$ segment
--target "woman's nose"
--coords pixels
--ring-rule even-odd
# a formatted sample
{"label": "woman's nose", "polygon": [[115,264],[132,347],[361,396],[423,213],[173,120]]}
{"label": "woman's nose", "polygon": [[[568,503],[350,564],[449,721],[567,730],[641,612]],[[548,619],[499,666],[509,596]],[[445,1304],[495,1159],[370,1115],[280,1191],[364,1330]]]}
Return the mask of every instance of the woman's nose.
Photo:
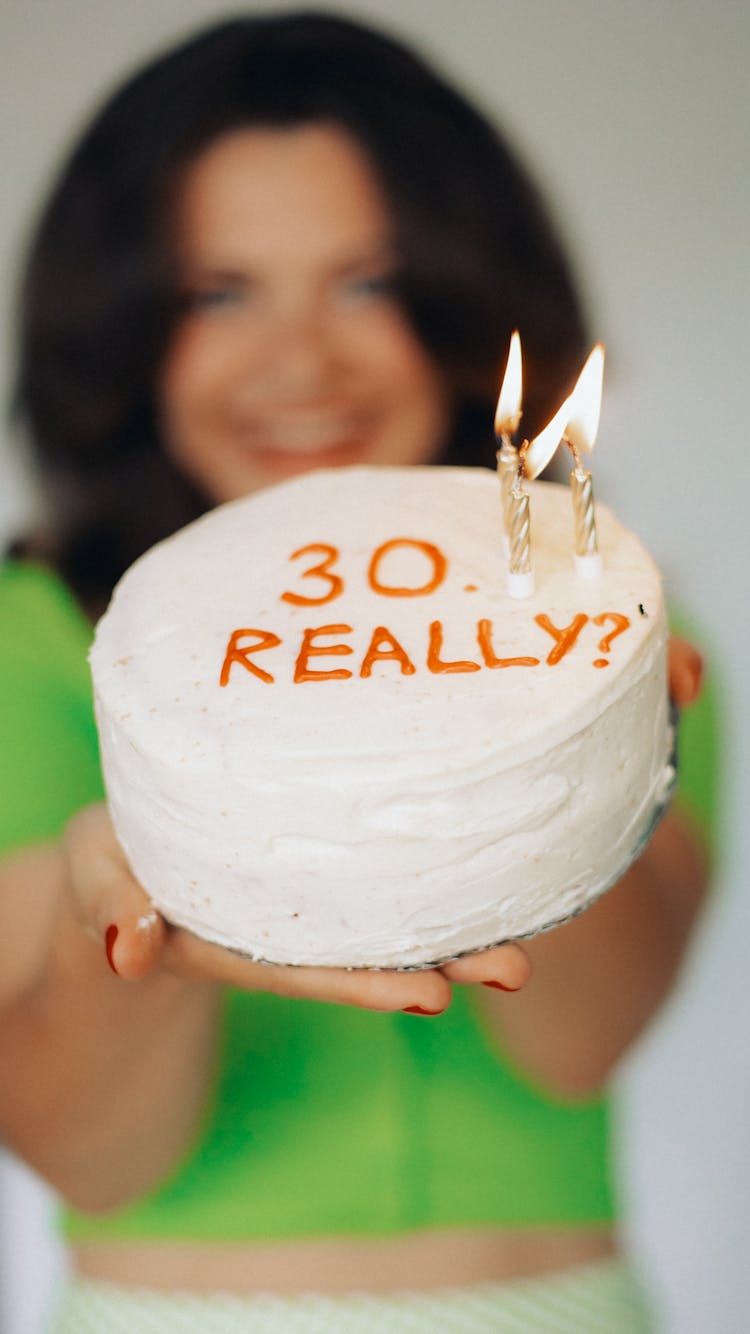
{"label": "woman's nose", "polygon": [[327,384],[337,360],[337,353],[332,329],[321,306],[308,301],[276,312],[269,330],[265,351],[266,372],[271,378],[275,390],[299,397],[318,391]]}

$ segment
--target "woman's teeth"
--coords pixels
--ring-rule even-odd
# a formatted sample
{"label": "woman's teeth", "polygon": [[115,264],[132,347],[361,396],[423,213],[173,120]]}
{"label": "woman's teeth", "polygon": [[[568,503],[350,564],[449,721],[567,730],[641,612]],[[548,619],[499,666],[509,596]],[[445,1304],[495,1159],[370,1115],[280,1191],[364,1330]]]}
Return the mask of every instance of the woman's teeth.
{"label": "woman's teeth", "polygon": [[301,454],[321,452],[346,445],[357,437],[353,421],[340,418],[321,418],[319,419],[264,423],[262,428],[255,427],[251,436],[264,448]]}

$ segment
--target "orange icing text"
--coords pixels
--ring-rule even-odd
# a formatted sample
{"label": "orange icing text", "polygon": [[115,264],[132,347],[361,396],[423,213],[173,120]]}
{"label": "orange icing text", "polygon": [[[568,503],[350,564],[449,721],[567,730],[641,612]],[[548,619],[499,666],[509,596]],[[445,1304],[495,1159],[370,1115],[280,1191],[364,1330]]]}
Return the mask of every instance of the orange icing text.
{"label": "orange icing text", "polygon": [[[371,590],[381,596],[395,598],[428,596],[441,586],[447,576],[448,560],[434,543],[410,537],[397,537],[384,542],[372,553],[365,576]],[[444,646],[445,632],[441,620],[431,620],[424,641],[423,662],[431,674],[472,673],[483,669],[536,668],[543,659],[535,653],[503,657],[496,651],[492,621],[482,617],[476,624],[477,657],[451,657]],[[303,628],[292,677],[296,684],[317,681],[342,681],[354,677],[356,667],[312,665],[317,660],[353,655],[354,649],[344,638],[354,633],[352,626],[342,622]],[[280,599],[296,607],[321,607],[339,597],[345,590],[344,578],[334,569],[341,555],[337,547],[325,542],[312,542],[296,550],[289,557],[293,561],[312,556],[314,561],[301,571],[300,579],[313,581],[310,593],[283,591]],[[545,612],[535,615],[534,622],[554,642],[538,645],[539,654],[548,648],[545,664],[554,668],[573,650],[590,619],[599,628],[611,623],[612,629],[598,641],[599,653],[610,653],[613,641],[630,627],[630,619],[620,612],[606,611],[592,618],[580,611],[566,626],[557,626]],[[240,667],[265,684],[272,684],[276,677],[256,660],[256,654],[281,646],[281,637],[263,628],[249,627],[234,630],[229,638],[220,674],[220,686],[228,685],[232,666]],[[374,629],[358,669],[359,678],[369,679],[377,662],[393,662],[401,676],[413,676],[418,669],[410,654],[387,626],[381,624]],[[409,547],[427,560],[426,578],[414,586],[384,582],[381,565],[391,552]],[[607,667],[610,660],[603,656],[592,661],[595,668]],[[476,585],[466,584],[465,592],[478,592]]]}
{"label": "orange icing text", "polygon": [[[346,680],[356,675],[364,679],[371,678],[376,663],[393,661],[400,676],[414,676],[418,665],[404,646],[386,625],[375,627],[359,666],[312,666],[314,660],[353,655],[354,649],[345,639],[355,632],[350,624],[330,623],[302,630],[292,678],[296,684],[317,681]],[[477,658],[451,657],[445,649],[445,630],[441,620],[433,620],[423,635],[423,652],[419,660],[431,674],[472,673],[482,669],[535,668],[543,661],[536,653],[501,657],[495,647],[493,622],[483,617],[476,624]],[[228,685],[232,666],[237,665],[265,684],[274,683],[275,676],[255,661],[256,654],[281,646],[282,640],[278,635],[260,628],[243,628],[234,631],[229,638],[220,674],[220,686]],[[555,667],[573,650],[590,618],[579,612],[567,626],[557,627],[546,614],[538,614],[533,620],[554,642],[545,660],[547,666]],[[591,619],[598,625],[614,621],[614,629],[597,643],[600,652],[609,652],[612,642],[630,626],[630,620],[620,613],[607,612]],[[594,659],[594,667],[608,666],[609,659]]]}
{"label": "orange icing text", "polygon": [[[371,557],[367,571],[367,580],[372,590],[380,595],[390,597],[413,597],[429,595],[441,585],[447,572],[447,559],[438,547],[426,541],[408,537],[389,539],[377,548]],[[309,554],[323,553],[324,558],[301,572],[301,578],[323,580],[323,590],[316,595],[286,591],[281,594],[281,600],[296,606],[320,606],[333,600],[344,592],[344,579],[337,573],[333,572],[332,567],[340,557],[339,549],[327,543],[317,542],[302,547],[291,554],[290,559],[295,561]],[[383,558],[393,551],[407,546],[423,554],[430,563],[431,573],[425,582],[415,587],[385,584],[380,578],[380,568]]]}

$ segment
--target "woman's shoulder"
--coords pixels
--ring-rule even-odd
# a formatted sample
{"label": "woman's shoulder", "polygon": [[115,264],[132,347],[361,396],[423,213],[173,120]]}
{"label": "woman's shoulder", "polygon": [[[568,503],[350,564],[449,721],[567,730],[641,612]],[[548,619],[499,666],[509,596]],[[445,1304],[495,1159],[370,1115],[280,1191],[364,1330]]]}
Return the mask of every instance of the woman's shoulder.
{"label": "woman's shoulder", "polygon": [[4,797],[0,805],[0,851],[56,837],[72,813],[83,805],[101,798],[102,789],[87,651],[93,630],[65,583],[50,569],[22,561],[10,560],[0,564],[0,779]]}
{"label": "woman's shoulder", "polygon": [[39,563],[22,560],[6,559],[0,563],[0,669],[22,664],[42,668],[54,660],[55,671],[59,674],[71,670],[78,674],[93,633],[92,627],[71,591],[55,571]]}

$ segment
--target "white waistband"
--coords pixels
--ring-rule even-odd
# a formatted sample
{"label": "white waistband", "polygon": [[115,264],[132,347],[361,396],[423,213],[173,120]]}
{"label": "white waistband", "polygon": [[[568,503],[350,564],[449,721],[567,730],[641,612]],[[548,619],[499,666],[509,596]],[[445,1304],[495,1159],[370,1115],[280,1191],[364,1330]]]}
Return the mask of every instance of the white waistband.
{"label": "white waistband", "polygon": [[73,1277],[64,1292],[48,1334],[428,1334],[592,1334],[652,1334],[653,1329],[640,1287],[624,1261],[609,1259],[539,1277],[422,1292],[387,1294],[354,1293],[333,1297],[313,1293],[296,1296],[166,1293]]}

